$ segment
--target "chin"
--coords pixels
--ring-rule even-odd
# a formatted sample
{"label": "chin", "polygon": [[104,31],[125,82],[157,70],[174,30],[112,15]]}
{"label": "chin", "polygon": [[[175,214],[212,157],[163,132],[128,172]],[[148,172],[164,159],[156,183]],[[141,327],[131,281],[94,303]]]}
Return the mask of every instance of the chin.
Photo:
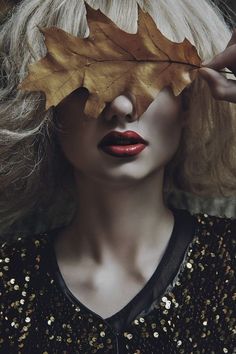
{"label": "chin", "polygon": [[101,168],[98,174],[94,170],[92,174],[91,172],[91,177],[96,179],[98,181],[105,182],[106,184],[117,185],[123,185],[123,186],[132,184],[137,182],[142,181],[146,178],[150,177],[153,173],[161,172],[161,167],[154,166],[156,168],[147,168],[147,166],[135,166],[131,164],[130,165],[114,166],[116,167],[104,168],[101,172]]}

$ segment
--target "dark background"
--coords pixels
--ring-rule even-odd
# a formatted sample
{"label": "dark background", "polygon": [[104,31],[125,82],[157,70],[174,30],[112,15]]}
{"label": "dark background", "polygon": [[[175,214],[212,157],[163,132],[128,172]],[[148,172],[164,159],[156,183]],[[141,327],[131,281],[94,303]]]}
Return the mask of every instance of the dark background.
{"label": "dark background", "polygon": [[[232,217],[236,218],[236,197],[226,198],[208,198],[204,197],[202,198],[186,193],[180,191],[172,194],[169,198],[169,202],[173,205],[180,208],[185,208],[193,212],[205,212],[209,214]],[[55,221],[61,219],[60,215],[56,216],[55,220],[52,220],[47,213],[43,213],[40,217],[41,222],[37,222],[39,215],[32,214],[28,219],[22,220],[20,224],[14,225],[10,228],[9,232],[13,232],[26,230],[28,232],[38,232],[43,231],[55,226],[59,222]],[[212,0],[223,10],[226,20],[232,28],[236,26],[236,0]],[[21,0],[0,0],[0,24],[10,14],[11,10]],[[194,2],[199,0],[190,0]]]}

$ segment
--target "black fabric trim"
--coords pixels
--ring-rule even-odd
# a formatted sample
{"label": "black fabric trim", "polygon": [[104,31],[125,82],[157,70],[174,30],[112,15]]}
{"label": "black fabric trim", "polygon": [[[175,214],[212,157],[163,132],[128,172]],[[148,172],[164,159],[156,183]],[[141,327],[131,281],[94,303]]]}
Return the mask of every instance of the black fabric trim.
{"label": "black fabric trim", "polygon": [[125,307],[115,314],[105,320],[112,326],[118,330],[120,330],[125,327],[139,315],[144,309],[149,307],[154,301],[161,297],[167,287],[174,278],[182,262],[186,248],[192,240],[194,235],[194,217],[186,210],[172,208],[175,220],[174,227],[168,244],[165,252],[162,257],[162,258],[152,276],[140,291]]}
{"label": "black fabric trim", "polygon": [[53,229],[48,236],[50,246],[49,249],[49,257],[54,272],[54,276],[61,289],[70,301],[74,304],[83,308],[106,321],[117,332],[119,332],[137,317],[143,310],[147,308],[156,300],[161,297],[167,287],[174,278],[183,260],[184,255],[188,245],[192,241],[196,224],[196,219],[187,210],[171,208],[174,216],[174,225],[170,239],[162,258],[153,274],[141,290],[120,310],[113,315],[107,318],[103,318],[88,308],[73,295],[67,286],[59,269],[53,243],[56,236],[61,228]]}

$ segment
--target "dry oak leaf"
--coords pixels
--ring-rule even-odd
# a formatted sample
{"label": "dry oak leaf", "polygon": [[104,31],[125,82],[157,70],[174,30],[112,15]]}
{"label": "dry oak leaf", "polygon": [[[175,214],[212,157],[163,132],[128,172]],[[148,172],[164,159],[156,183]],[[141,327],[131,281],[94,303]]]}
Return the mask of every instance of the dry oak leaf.
{"label": "dry oak leaf", "polygon": [[139,7],[138,30],[135,34],[124,32],[99,10],[95,10],[87,5],[87,19],[90,32],[89,37],[85,38],[76,37],[56,27],[40,29],[45,37],[45,42],[48,52],[44,58],[29,66],[29,73],[25,80],[18,87],[27,91],[43,91],[46,95],[46,109],[56,105],[77,88],[84,87],[88,89],[90,94],[86,103],[84,111],[88,116],[96,118],[103,110],[107,102],[111,102],[114,98],[128,91],[136,97],[136,109],[139,116],[143,113],[163,88],[168,86],[172,88],[174,95],[179,95],[185,87],[195,79],[201,60],[195,47],[186,39],[180,43],[173,42],[166,38],[157,28],[155,23],[149,14],[144,12]]}

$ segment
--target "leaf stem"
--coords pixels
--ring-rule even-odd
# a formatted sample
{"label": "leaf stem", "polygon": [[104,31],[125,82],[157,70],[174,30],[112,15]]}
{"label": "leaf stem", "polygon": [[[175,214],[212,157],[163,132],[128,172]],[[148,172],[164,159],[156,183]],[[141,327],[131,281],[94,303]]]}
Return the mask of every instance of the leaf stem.
{"label": "leaf stem", "polygon": [[[171,61],[169,62],[180,64],[189,65],[196,68],[203,68],[201,67],[205,68],[203,66],[199,66],[194,64],[184,62],[176,61]],[[223,73],[232,75],[236,76],[235,75],[232,71],[226,70],[215,70],[221,73]]]}
{"label": "leaf stem", "polygon": [[[185,65],[192,66],[194,68],[198,69],[203,67],[203,68],[205,67],[201,66],[198,65],[185,62],[178,61],[172,60],[158,60],[158,62],[167,63],[173,63]],[[235,76],[235,73],[231,71],[225,70],[215,70],[219,72],[219,73],[223,73],[233,75]],[[143,62],[148,62],[148,60],[138,60],[136,61]],[[153,62],[152,60],[149,62]],[[129,61],[128,59],[127,61]],[[133,61],[132,59],[131,61]]]}

